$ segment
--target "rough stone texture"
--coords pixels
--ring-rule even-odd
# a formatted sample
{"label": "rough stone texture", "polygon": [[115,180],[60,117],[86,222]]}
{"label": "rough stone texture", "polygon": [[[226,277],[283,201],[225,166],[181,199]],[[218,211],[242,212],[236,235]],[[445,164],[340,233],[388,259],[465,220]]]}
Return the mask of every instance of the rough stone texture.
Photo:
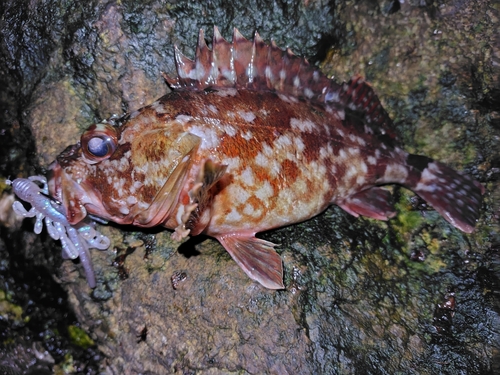
{"label": "rough stone texture", "polygon": [[[417,1],[344,2],[340,5],[324,1],[240,2],[225,6],[223,1],[162,3],[157,1],[81,2],[49,0],[39,2],[7,1],[0,5],[2,38],[0,67],[2,119],[2,136],[6,141],[0,155],[3,177],[34,175],[68,145],[77,141],[83,129],[94,121],[146,105],[168,91],[158,73],[173,70],[173,43],[193,57],[198,28],[218,25],[228,38],[234,25],[248,37],[256,28],[266,40],[273,36],[278,44],[321,60],[321,68],[341,81],[359,73],[370,81],[401,132],[407,150],[439,159],[478,178],[487,188],[483,213],[475,233],[468,236],[454,229],[406,190],[394,188],[400,214],[388,223],[353,218],[335,206],[311,221],[263,234],[264,238],[279,244],[286,271],[284,291],[269,291],[250,281],[215,240],[194,238],[179,246],[163,231],[136,232],[134,228],[100,227],[114,241],[109,251],[92,251],[98,282],[97,289],[89,290],[79,264],[58,260],[60,250],[51,240],[35,237],[27,223],[17,232],[19,224],[5,221],[0,233],[1,287],[8,295],[2,305],[2,327],[7,327],[0,353],[1,365],[20,372],[22,355],[13,359],[12,348],[31,347],[14,334],[20,326],[54,356],[53,371],[120,374],[231,374],[367,373],[378,374],[498,373],[500,360],[500,240],[498,222],[500,215],[500,79],[499,6],[487,1],[422,3]],[[76,319],[97,345],[77,355],[63,334],[58,335],[49,315],[63,314],[66,304],[76,314],[62,324],[68,326]],[[50,295],[51,304],[34,297],[43,292]],[[23,316],[37,321],[45,330],[29,324]],[[54,283],[48,272],[56,274]]]}

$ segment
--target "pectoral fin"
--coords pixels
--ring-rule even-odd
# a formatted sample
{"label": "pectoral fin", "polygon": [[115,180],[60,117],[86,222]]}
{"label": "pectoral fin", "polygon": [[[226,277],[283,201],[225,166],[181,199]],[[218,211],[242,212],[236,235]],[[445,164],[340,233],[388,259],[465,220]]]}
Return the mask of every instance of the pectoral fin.
{"label": "pectoral fin", "polygon": [[284,289],[283,278],[283,270],[281,257],[275,252],[274,248],[275,244],[255,237],[254,233],[248,234],[233,234],[217,236],[217,238],[237,263],[250,278],[257,281],[265,287],[271,289]]}
{"label": "pectoral fin", "polygon": [[143,211],[136,216],[135,216],[133,224],[145,227],[149,227],[158,225],[164,222],[171,214],[179,198],[180,193],[185,182],[191,165],[191,154],[189,154],[184,157],[171,174],[166,182],[159,191],[148,209]]}
{"label": "pectoral fin", "polygon": [[192,187],[188,193],[189,199],[189,203],[180,208],[182,215],[178,215],[180,220],[172,236],[173,239],[179,241],[184,238],[189,234],[196,235],[202,232],[210,220],[210,207],[213,199],[214,193],[211,189],[224,175],[228,165],[215,164],[211,160],[207,160],[205,163]]}
{"label": "pectoral fin", "polygon": [[198,204],[186,223],[186,227],[192,230],[192,234],[195,235],[201,233],[208,223],[210,219],[210,209],[214,196],[216,193],[213,188],[214,186],[226,173],[227,165],[215,164],[211,160],[207,160],[198,178],[198,183],[199,189],[193,189],[189,194],[192,202]]}

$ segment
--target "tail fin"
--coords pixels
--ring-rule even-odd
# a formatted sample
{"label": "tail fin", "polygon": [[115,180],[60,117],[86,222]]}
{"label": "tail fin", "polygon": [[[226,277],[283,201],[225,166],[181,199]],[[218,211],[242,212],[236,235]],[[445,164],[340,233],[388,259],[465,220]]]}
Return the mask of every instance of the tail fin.
{"label": "tail fin", "polygon": [[443,164],[423,156],[413,155],[408,155],[407,164],[411,167],[415,173],[411,173],[405,185],[419,195],[425,200],[450,223],[457,228],[467,233],[471,233],[478,219],[482,201],[482,195],[485,191],[482,185],[468,176],[462,175]]}

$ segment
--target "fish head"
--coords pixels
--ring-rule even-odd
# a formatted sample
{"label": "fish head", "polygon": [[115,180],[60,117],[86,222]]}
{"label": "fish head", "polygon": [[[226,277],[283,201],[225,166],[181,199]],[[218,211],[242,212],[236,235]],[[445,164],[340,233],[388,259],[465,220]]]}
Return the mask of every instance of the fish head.
{"label": "fish head", "polygon": [[79,142],[66,148],[49,167],[49,193],[64,206],[69,223],[73,225],[81,221],[89,214],[121,224],[130,224],[146,227],[162,224],[168,218],[176,204],[193,162],[193,158],[200,143],[200,138],[183,130],[182,125],[174,120],[170,121],[148,121],[148,116],[140,116],[140,122],[131,114],[119,125],[112,121],[105,121],[92,125],[83,133]]}

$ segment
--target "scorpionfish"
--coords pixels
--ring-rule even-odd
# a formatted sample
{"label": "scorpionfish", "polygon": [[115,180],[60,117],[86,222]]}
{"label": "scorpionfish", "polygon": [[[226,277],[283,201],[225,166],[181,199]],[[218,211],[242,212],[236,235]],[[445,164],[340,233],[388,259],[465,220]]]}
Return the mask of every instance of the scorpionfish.
{"label": "scorpionfish", "polygon": [[48,177],[49,193],[64,209],[69,225],[76,226],[88,216],[118,223],[144,227],[162,226],[173,230],[172,237],[178,241],[189,235],[205,234],[216,238],[248,276],[268,288],[284,289],[282,262],[272,243],[256,237],[256,233],[306,220],[322,212],[330,205],[335,204],[356,217],[360,215],[386,221],[396,214],[389,191],[380,186],[388,184],[399,184],[413,191],[426,201],[457,229],[471,233],[478,218],[484,189],[481,184],[428,157],[409,154],[402,149],[391,120],[370,85],[358,76],[341,85],[328,78],[306,60],[276,46],[274,42],[267,45],[256,32],[253,41],[245,39],[235,28],[232,42],[226,41],[215,27],[211,50],[206,44],[203,29],[200,32],[194,60],[187,58],[175,47],[177,77],[163,76],[173,91],[151,104],[119,118],[113,118],[91,125],[83,134],[79,143],[68,147],[51,165]]}

